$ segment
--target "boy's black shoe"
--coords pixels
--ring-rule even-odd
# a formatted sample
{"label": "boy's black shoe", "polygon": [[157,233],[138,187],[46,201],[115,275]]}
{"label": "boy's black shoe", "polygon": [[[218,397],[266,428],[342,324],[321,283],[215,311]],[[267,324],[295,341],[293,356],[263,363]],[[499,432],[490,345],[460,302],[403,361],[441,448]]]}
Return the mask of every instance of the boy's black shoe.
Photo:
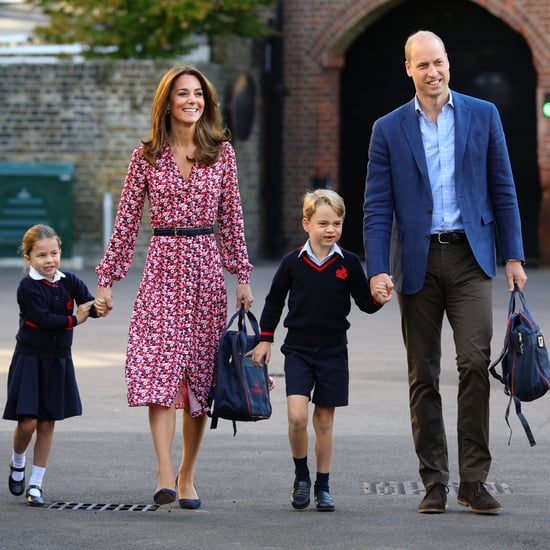
{"label": "boy's black shoe", "polygon": [[447,486],[441,483],[436,483],[430,486],[426,490],[426,494],[424,498],[421,502],[418,508],[418,512],[423,513],[430,513],[434,514],[439,513],[444,513],[447,505],[447,494],[448,490]]}
{"label": "boy's black shoe", "polygon": [[335,506],[333,498],[328,491],[321,490],[316,492],[315,493],[314,498],[317,511],[335,511]]}
{"label": "boy's black shoe", "polygon": [[11,493],[16,496],[22,495],[25,489],[25,476],[19,481],[14,480],[12,476],[12,472],[25,472],[25,468],[16,468],[10,462],[9,469],[10,467],[9,484],[9,489]]}
{"label": "boy's black shoe", "polygon": [[464,506],[469,506],[473,512],[480,514],[498,514],[501,509],[500,503],[490,495],[486,488],[484,483],[480,482],[460,482],[457,500],[458,503]]}
{"label": "boy's black shoe", "polygon": [[311,480],[301,481],[295,480],[293,488],[291,494],[291,503],[294,509],[303,509],[309,506],[310,502],[310,498]]}

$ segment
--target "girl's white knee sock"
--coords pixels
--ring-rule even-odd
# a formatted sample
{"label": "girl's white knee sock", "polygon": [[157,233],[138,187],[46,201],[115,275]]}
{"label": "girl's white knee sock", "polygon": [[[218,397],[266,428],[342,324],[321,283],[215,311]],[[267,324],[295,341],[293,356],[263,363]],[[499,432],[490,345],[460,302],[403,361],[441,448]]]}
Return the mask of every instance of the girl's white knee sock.
{"label": "girl's white knee sock", "polygon": [[[25,468],[25,453],[19,454],[12,450],[12,458],[11,463],[14,468]],[[18,472],[14,471],[11,476],[14,481],[20,481],[24,478],[25,472]]]}
{"label": "girl's white knee sock", "polygon": [[29,481],[29,485],[36,485],[42,488],[42,484],[45,472],[46,472],[46,468],[37,466],[33,464],[31,476]]}

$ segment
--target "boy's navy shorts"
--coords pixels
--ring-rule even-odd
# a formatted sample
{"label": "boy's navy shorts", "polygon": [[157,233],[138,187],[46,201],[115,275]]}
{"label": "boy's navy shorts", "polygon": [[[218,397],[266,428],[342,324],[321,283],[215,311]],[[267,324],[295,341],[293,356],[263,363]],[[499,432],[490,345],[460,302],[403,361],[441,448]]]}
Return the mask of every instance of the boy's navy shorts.
{"label": "boy's navy shorts", "polygon": [[326,348],[313,348],[284,345],[280,349],[285,356],[284,366],[286,387],[286,395],[303,395],[308,397],[317,405],[327,407],[348,406],[349,382],[348,351],[346,345]]}

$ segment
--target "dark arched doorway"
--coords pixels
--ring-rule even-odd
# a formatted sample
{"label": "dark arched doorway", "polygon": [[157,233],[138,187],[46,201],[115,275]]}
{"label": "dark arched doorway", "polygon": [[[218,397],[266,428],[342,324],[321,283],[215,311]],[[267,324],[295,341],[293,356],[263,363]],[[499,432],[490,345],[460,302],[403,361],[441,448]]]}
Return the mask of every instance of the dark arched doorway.
{"label": "dark arched doorway", "polygon": [[451,66],[450,88],[494,102],[500,111],[508,143],[522,217],[524,244],[527,258],[534,259],[538,258],[538,216],[540,201],[540,188],[537,158],[536,107],[536,75],[529,48],[523,38],[500,20],[470,1],[414,0],[401,4],[365,30],[348,49],[341,81],[341,149],[340,190],[345,199],[348,211],[342,243],[348,248],[362,254],[362,207],[369,138],[372,126],[376,119],[412,98],[414,91],[412,83],[405,73],[403,48],[406,38],[413,32],[420,29],[432,30],[442,37],[445,42]]}

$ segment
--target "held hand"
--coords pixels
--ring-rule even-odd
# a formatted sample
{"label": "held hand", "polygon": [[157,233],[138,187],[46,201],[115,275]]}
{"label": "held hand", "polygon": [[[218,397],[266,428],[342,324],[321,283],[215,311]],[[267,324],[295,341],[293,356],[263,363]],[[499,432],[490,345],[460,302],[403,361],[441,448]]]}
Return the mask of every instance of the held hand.
{"label": "held hand", "polygon": [[248,312],[253,302],[253,297],[250,284],[238,284],[236,290],[236,311],[240,310],[242,304],[244,304],[245,311]]}
{"label": "held hand", "polygon": [[[261,342],[254,349],[246,353],[244,357],[252,356],[252,362],[256,367],[260,367],[269,363],[270,357],[270,345],[268,348],[268,352],[265,358],[265,363],[263,363],[264,357],[254,359],[254,352],[256,351],[260,344],[271,344],[267,342]],[[268,388],[270,392],[275,388],[275,382],[273,376],[268,376]]]}
{"label": "held hand", "polygon": [[102,317],[106,316],[108,312],[106,299],[102,298],[96,298],[94,302],[94,306],[97,314],[98,314],[98,316]]}
{"label": "held hand", "polygon": [[382,281],[378,281],[375,286],[375,294],[374,294],[376,302],[380,305],[383,305],[391,299],[391,291],[389,294],[386,287],[386,283]]}
{"label": "held hand", "polygon": [[94,303],[93,299],[92,301],[87,302],[82,304],[78,306],[76,313],[77,323],[79,325],[85,322],[89,317],[90,309],[91,307]]}
{"label": "held hand", "polygon": [[255,366],[261,366],[264,361],[266,365],[269,363],[271,355],[271,343],[263,341],[258,343],[252,351],[252,361]]}
{"label": "held hand", "polygon": [[514,288],[514,284],[517,284],[519,290],[523,290],[527,280],[527,276],[523,268],[522,263],[518,260],[508,260],[505,265],[505,274],[507,282],[508,290],[512,292]]}
{"label": "held hand", "polygon": [[391,300],[394,286],[390,275],[386,273],[380,273],[370,277],[370,284],[371,294],[378,304],[384,304]]}
{"label": "held hand", "polygon": [[95,298],[98,303],[104,302],[103,310],[104,311],[100,313],[96,304],[96,308],[102,317],[107,316],[112,309],[113,305],[112,300],[112,289],[109,287],[97,287]]}

